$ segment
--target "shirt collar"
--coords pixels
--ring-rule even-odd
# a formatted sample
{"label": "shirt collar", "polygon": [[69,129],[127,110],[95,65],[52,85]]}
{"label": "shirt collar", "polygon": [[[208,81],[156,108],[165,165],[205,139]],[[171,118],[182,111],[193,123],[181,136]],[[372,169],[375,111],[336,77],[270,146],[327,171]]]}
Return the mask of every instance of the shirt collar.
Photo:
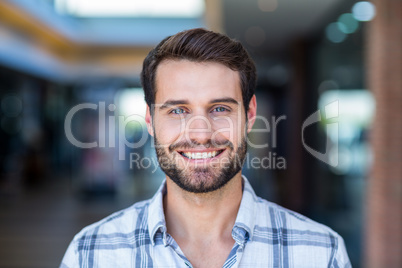
{"label": "shirt collar", "polygon": [[242,247],[247,240],[252,240],[255,223],[255,204],[258,198],[255,193],[246,177],[243,174],[243,193],[242,198],[239,209],[232,232],[232,236],[237,243]]}
{"label": "shirt collar", "polygon": [[[246,177],[243,174],[243,194],[239,209],[232,232],[232,236],[237,243],[242,247],[247,240],[252,240],[255,221],[255,203],[258,198],[255,193]],[[155,237],[156,233],[161,232],[163,236],[163,242],[165,246],[167,242],[166,233],[166,223],[163,208],[163,197],[166,192],[166,178],[151,200],[148,209],[148,228],[152,245],[155,246]]]}
{"label": "shirt collar", "polygon": [[164,245],[166,242],[166,223],[163,208],[163,196],[166,191],[166,178],[162,183],[158,190],[152,198],[149,205],[148,210],[148,228],[151,241],[153,247],[155,244],[155,236],[158,231],[163,234],[163,239]]}

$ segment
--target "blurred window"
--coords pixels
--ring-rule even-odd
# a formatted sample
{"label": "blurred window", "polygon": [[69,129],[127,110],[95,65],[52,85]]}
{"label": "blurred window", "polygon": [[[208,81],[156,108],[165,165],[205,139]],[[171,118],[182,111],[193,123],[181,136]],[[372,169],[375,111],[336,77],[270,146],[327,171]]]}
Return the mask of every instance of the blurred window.
{"label": "blurred window", "polygon": [[203,0],[172,0],[168,1],[164,0],[116,0],[112,1],[108,0],[55,0],[55,5],[56,9],[59,13],[66,14],[78,17],[177,17],[194,18],[203,16],[205,6]]}

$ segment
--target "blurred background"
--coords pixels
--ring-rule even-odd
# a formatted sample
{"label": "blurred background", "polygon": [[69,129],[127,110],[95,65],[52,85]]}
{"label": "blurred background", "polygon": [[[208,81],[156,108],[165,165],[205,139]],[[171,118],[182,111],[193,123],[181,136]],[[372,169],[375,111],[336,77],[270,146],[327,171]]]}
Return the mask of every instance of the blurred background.
{"label": "blurred background", "polygon": [[[157,166],[151,139],[144,126],[145,105],[139,77],[144,57],[164,37],[186,29],[203,27],[224,33],[242,42],[256,62],[258,73],[257,97],[259,118],[249,139],[257,146],[250,146],[244,171],[258,195],[328,225],[344,238],[353,267],[402,267],[402,106],[402,2],[393,0],[356,1],[352,0],[115,0],[0,0],[0,267],[57,267],[74,235],[85,226],[135,202],[152,196],[165,176]],[[252,165],[252,158],[265,159],[261,166]]]}

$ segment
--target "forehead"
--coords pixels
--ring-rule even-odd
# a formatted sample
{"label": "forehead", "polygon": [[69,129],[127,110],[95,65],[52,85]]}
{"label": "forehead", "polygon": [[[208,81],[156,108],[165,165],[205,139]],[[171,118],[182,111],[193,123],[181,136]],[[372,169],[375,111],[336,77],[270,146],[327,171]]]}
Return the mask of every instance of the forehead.
{"label": "forehead", "polygon": [[168,99],[184,99],[200,103],[211,99],[218,98],[230,97],[241,102],[242,100],[241,87],[239,73],[229,68],[222,64],[213,62],[196,62],[185,60],[165,60],[159,64],[156,74],[155,84],[156,88],[155,103],[162,103]]}

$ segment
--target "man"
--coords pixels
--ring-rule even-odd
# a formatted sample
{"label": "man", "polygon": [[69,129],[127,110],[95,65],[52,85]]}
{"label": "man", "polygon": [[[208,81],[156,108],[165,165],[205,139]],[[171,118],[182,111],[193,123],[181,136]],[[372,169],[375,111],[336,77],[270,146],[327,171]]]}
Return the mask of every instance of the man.
{"label": "man", "polygon": [[71,243],[60,267],[308,267],[350,267],[349,261],[342,238],[329,228],[279,206],[257,197],[246,178],[241,175],[242,163],[245,159],[247,134],[251,129],[255,119],[257,106],[254,92],[256,73],[254,64],[240,43],[220,34],[202,29],[192,29],[164,39],[145,59],[141,76],[147,104],[146,121],[149,133],[153,136],[159,163],[166,176],[166,180],[152,199],[135,204],[131,207],[116,213],[82,230]]}

